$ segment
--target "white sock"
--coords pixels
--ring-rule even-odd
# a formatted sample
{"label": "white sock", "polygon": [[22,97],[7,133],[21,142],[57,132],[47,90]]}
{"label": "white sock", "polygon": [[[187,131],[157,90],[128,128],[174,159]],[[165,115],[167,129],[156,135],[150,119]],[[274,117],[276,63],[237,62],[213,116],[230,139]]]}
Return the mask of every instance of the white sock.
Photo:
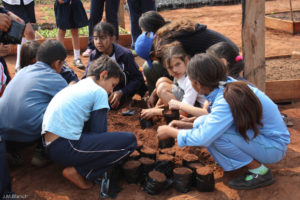
{"label": "white sock", "polygon": [[18,44],[17,47],[17,57],[16,61],[15,70],[16,72],[19,71],[20,67],[20,53],[22,44],[23,44],[28,41],[27,40],[25,37],[22,37],[22,39],[21,44]]}
{"label": "white sock", "polygon": [[74,60],[80,59],[80,49],[73,49],[74,55]]}

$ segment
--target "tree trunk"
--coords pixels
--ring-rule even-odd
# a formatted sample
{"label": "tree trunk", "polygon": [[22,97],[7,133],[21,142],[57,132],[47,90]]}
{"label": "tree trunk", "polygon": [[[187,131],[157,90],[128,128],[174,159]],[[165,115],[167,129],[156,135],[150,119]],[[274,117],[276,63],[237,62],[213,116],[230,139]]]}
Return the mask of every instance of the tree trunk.
{"label": "tree trunk", "polygon": [[265,72],[265,1],[261,0],[242,0],[242,6],[243,10],[242,19],[242,48],[243,56],[245,64],[244,77],[256,86],[263,91],[265,90],[266,70]]}

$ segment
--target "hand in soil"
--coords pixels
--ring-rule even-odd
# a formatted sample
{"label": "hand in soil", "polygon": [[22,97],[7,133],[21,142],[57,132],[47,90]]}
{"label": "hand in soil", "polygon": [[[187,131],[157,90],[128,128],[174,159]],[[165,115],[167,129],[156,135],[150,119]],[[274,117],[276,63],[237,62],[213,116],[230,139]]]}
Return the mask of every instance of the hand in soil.
{"label": "hand in soil", "polygon": [[112,108],[117,108],[119,106],[122,95],[123,94],[119,91],[116,91],[112,93],[111,94],[109,98],[109,102]]}
{"label": "hand in soil", "polygon": [[141,118],[148,119],[152,118],[154,116],[161,116],[162,114],[163,109],[159,108],[155,108],[157,107],[154,108],[144,109],[141,111]]}
{"label": "hand in soil", "polygon": [[193,128],[193,123],[191,122],[187,122],[179,120],[174,120],[170,122],[169,125],[171,127],[177,128],[180,129],[189,129]]}
{"label": "hand in soil", "polygon": [[73,167],[66,167],[63,171],[62,173],[64,177],[73,183],[79,188],[84,190],[89,189],[93,186],[92,182],[91,182],[87,180],[79,174],[75,168]]}
{"label": "hand in soil", "polygon": [[167,125],[162,125],[164,126],[159,126],[157,130],[157,136],[159,140],[164,140],[170,138],[177,138],[178,133],[178,129],[171,127]]}

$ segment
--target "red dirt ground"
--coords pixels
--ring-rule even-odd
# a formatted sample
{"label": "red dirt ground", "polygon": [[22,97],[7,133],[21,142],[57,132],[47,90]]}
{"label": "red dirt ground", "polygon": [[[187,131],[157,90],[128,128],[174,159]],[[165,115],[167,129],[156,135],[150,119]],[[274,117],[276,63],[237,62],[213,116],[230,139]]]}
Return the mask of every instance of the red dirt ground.
{"label": "red dirt ground", "polygon": [[[284,159],[276,164],[268,165],[272,170],[276,181],[273,185],[263,188],[248,191],[231,189],[225,184],[230,176],[224,176],[222,169],[212,164],[215,168],[215,172],[216,188],[214,192],[204,193],[200,193],[194,187],[188,194],[183,194],[176,192],[174,188],[164,191],[159,195],[153,196],[146,194],[141,187],[135,184],[128,184],[125,180],[121,180],[123,189],[116,199],[123,200],[155,200],[161,199],[178,200],[233,199],[300,199],[300,190],[299,192],[300,179],[300,102],[295,102],[292,104],[279,106],[280,110],[288,115],[295,125],[289,129],[291,134],[291,143]],[[80,190],[62,177],[61,173],[62,167],[56,164],[52,164],[44,168],[35,168],[30,165],[30,161],[33,148],[28,148],[21,154],[24,156],[25,162],[22,167],[11,169],[11,174],[13,178],[13,190],[26,199],[43,200],[90,200],[99,199],[99,186],[95,186],[91,189],[87,191]],[[208,25],[209,28],[221,32],[229,37],[241,47],[241,5],[228,6],[206,7],[191,9],[184,9],[160,12],[164,17],[171,20],[180,17],[189,17],[194,20]],[[143,141],[145,146],[157,149],[156,128],[158,125],[163,123],[163,121],[157,121],[154,128],[142,130],[138,121],[140,108],[132,107],[136,112],[135,116],[129,117],[121,116],[121,111],[111,111],[109,115],[109,131],[121,131],[128,130],[135,133],[138,140]],[[271,30],[266,30],[266,56],[272,56],[290,54],[294,50],[300,51],[300,35],[290,35],[282,32]],[[300,79],[300,77],[291,76],[298,70],[291,71],[285,63],[294,62],[293,67],[298,69],[299,65],[299,60],[288,61],[284,60],[279,61],[273,60],[269,64],[267,71],[271,74],[279,73],[279,69],[281,70],[280,75],[276,79],[283,79],[291,77]],[[180,148],[175,146],[176,154],[176,164],[181,164],[182,156],[188,153],[194,153],[200,156],[200,160],[210,163],[213,163],[205,150],[197,147]],[[266,1],[266,12],[275,12],[281,10],[287,10],[289,5],[289,0]],[[9,56],[7,59],[11,72],[13,72],[14,62],[15,57]],[[41,18],[41,6],[37,6],[36,10],[39,22]],[[293,1],[294,8],[300,8],[300,1]],[[128,14],[126,14],[126,28],[129,29],[129,23]],[[74,69],[80,78],[83,70]],[[70,56],[66,59],[71,67],[72,56]],[[144,61],[137,58],[137,62],[141,65]],[[87,64],[87,58],[82,61]],[[272,68],[277,65],[279,68]]]}

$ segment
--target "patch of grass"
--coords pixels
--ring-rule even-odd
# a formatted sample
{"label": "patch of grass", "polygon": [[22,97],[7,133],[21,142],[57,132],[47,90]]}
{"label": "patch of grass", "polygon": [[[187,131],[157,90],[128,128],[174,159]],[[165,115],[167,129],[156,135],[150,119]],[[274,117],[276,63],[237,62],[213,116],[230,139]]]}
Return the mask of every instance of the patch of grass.
{"label": "patch of grass", "polygon": [[[55,28],[51,30],[47,29],[38,29],[38,31],[43,37],[48,38],[53,38],[57,37],[58,30],[59,29]],[[79,29],[79,36],[88,36],[89,31],[88,30],[88,26],[86,26],[84,27]],[[130,33],[126,30],[120,27],[119,28],[119,34],[128,34]],[[67,30],[66,33],[65,37],[71,37],[71,34],[69,30]]]}

